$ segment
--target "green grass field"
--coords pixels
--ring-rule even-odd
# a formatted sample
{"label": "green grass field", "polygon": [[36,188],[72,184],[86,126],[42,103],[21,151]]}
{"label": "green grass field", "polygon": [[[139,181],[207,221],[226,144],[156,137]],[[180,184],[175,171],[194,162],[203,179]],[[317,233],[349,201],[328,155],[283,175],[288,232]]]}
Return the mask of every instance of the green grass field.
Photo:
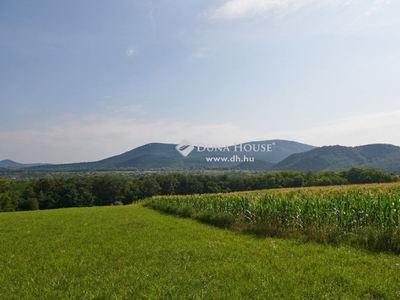
{"label": "green grass field", "polygon": [[27,212],[5,213],[0,214],[0,299],[310,299],[400,299],[400,257],[395,255],[371,253],[347,247],[333,247],[310,243],[302,243],[286,240],[256,237],[214,227],[191,220],[170,216],[136,205],[131,206],[69,209]]}

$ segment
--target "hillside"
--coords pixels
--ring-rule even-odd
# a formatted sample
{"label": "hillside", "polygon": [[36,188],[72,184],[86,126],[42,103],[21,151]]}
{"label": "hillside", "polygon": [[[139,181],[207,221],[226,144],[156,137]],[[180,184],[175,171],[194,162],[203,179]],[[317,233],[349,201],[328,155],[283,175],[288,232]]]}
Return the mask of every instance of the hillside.
{"label": "hillside", "polygon": [[[349,169],[353,167],[372,168],[386,172],[400,174],[400,147],[388,144],[375,144],[353,147],[337,146],[325,146],[317,148],[312,146],[292,141],[280,140],[266,140],[249,142],[237,145],[226,146],[220,145],[194,145],[193,150],[184,158],[176,149],[176,144],[151,143],[136,148],[121,154],[97,161],[90,162],[54,165],[34,164],[22,164],[9,160],[0,161],[0,168],[28,168],[33,170],[56,171],[94,171],[121,170],[125,169],[141,171],[154,170],[164,170],[175,171],[207,169],[229,169],[259,171],[277,171],[281,170],[306,171],[310,170],[315,172],[328,171],[340,171]],[[263,151],[266,147],[269,151]]]}
{"label": "hillside", "polygon": [[[134,168],[140,170],[171,169],[169,170],[216,168],[233,168],[243,163],[239,160],[245,156],[248,158],[254,158],[254,163],[250,162],[245,162],[238,168],[242,169],[247,165],[249,169],[258,170],[265,170],[273,164],[282,160],[295,153],[303,152],[316,148],[313,146],[292,141],[280,140],[270,140],[268,141],[256,141],[244,143],[236,146],[234,145],[227,146],[219,145],[194,145],[194,149],[187,157],[183,157],[175,148],[177,144],[150,143],[121,154],[101,160],[93,162],[53,165],[41,168],[50,169],[88,170]],[[218,158],[227,158],[226,162],[216,160],[206,161],[209,157]]]}
{"label": "hillside", "polygon": [[400,174],[400,147],[387,144],[375,144],[354,147],[334,146],[326,146],[314,149],[307,152],[294,154],[274,165],[270,170],[277,170],[310,171],[318,172],[330,170],[333,171],[340,171],[348,169],[352,167],[372,168],[386,172],[390,172]]}
{"label": "hillside", "polygon": [[0,161],[0,167],[3,168],[19,168],[26,167],[39,166],[48,165],[46,164],[39,163],[25,164],[16,162],[12,160],[7,159],[5,160]]}

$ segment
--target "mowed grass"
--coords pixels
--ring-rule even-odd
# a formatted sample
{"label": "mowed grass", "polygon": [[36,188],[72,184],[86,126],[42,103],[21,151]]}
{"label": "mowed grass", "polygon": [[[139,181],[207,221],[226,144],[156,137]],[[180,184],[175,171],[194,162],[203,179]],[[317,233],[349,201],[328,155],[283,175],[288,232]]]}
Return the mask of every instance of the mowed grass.
{"label": "mowed grass", "polygon": [[400,257],[395,255],[370,253],[347,247],[332,247],[311,243],[300,243],[295,241],[256,237],[214,227],[191,220],[165,215],[138,205],[133,206],[68,209],[0,214],[0,299],[400,299]]}

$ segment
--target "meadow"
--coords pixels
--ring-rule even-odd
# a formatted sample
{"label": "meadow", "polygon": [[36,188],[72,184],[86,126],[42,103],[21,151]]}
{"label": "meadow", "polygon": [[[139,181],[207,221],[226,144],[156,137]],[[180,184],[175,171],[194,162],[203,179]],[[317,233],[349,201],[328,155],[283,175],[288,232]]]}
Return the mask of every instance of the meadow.
{"label": "meadow", "polygon": [[77,208],[22,212],[0,213],[0,299],[211,299],[400,299],[400,256],[383,253],[373,253],[344,246],[331,247],[318,244],[248,235],[204,224],[188,218],[177,218],[144,207],[140,204],[124,206]]}
{"label": "meadow", "polygon": [[326,244],[343,245],[349,245],[375,251],[389,251],[400,254],[400,183],[395,183],[383,184],[353,185],[326,187],[292,188],[222,194],[176,196],[164,196],[152,197],[146,201],[145,205],[164,212],[185,217],[190,217],[211,224],[244,232],[257,234],[270,237],[279,237],[318,242]]}

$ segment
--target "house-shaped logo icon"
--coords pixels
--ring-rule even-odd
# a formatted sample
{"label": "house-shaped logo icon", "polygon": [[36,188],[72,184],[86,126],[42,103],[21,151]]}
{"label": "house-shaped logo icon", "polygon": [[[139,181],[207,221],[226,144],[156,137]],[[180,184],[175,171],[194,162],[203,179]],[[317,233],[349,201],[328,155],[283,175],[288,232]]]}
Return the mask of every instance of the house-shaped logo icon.
{"label": "house-shaped logo icon", "polygon": [[181,141],[175,148],[183,157],[185,157],[191,153],[194,149],[195,148],[190,142],[185,139]]}

